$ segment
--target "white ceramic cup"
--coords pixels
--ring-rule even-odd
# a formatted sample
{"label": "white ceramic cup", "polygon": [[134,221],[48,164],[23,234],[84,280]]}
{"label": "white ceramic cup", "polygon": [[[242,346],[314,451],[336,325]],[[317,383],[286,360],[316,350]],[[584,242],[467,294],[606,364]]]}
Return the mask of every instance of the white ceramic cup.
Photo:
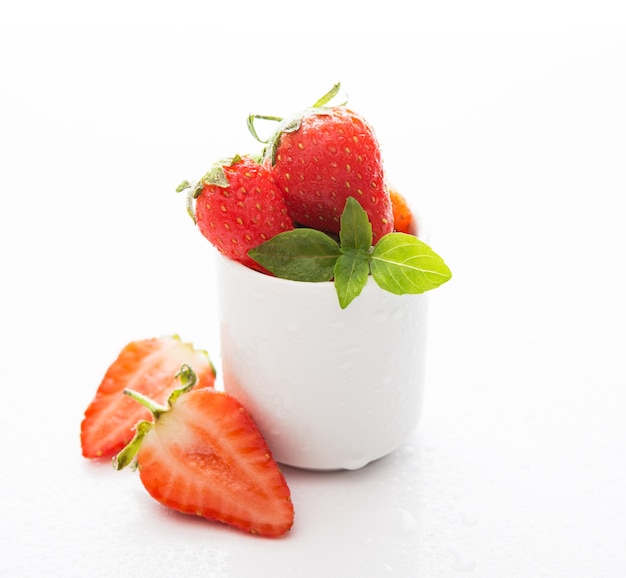
{"label": "white ceramic cup", "polygon": [[249,410],[266,439],[275,459],[282,464],[316,470],[358,469],[400,447],[417,427],[422,405],[427,321],[427,294],[398,296],[380,289],[371,277],[360,295],[344,311],[340,308],[333,282],[308,283],[285,280],[259,273],[220,255],[217,261],[217,281],[220,317],[222,369],[225,390],[234,396]]}

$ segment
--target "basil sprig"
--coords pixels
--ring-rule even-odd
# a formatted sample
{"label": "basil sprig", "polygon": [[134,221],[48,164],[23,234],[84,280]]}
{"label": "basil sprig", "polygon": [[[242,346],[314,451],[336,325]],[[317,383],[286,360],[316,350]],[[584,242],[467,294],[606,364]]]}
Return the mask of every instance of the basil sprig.
{"label": "basil sprig", "polygon": [[279,234],[248,252],[249,256],[277,277],[304,282],[324,282],[333,279],[341,309],[346,308],[361,292],[371,274],[374,280],[382,289],[398,295],[407,294],[419,294],[437,288],[452,277],[452,273],[441,257],[426,244],[413,235],[395,232],[384,235],[372,248],[372,228],[366,213],[356,199],[349,197],[341,217],[339,242],[321,231],[305,228],[299,228]]}

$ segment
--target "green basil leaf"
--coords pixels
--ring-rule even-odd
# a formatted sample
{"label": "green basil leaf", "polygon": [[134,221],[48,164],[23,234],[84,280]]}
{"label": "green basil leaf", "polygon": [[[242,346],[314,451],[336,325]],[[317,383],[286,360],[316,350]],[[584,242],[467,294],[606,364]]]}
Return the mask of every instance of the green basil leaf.
{"label": "green basil leaf", "polygon": [[340,254],[339,244],[323,232],[311,229],[301,228],[281,233],[255,248],[248,251],[248,255],[266,269],[278,277],[297,281],[312,282],[322,282],[332,280],[335,264]]}
{"label": "green basil leaf", "polygon": [[355,250],[346,250],[342,247],[342,253],[336,263],[334,270],[334,283],[341,308],[344,309],[360,294],[368,279],[369,273],[369,253],[365,251]]}
{"label": "green basil leaf", "polygon": [[374,279],[381,288],[395,294],[418,294],[438,287],[450,279],[452,275],[450,270],[441,257],[437,254],[424,242],[411,235],[403,233],[389,233],[380,239],[372,251],[370,267]]}
{"label": "green basil leaf", "polygon": [[341,218],[340,225],[340,241],[342,249],[358,249],[367,251],[371,248],[372,242],[372,227],[366,212],[355,198],[349,197],[346,202]]}

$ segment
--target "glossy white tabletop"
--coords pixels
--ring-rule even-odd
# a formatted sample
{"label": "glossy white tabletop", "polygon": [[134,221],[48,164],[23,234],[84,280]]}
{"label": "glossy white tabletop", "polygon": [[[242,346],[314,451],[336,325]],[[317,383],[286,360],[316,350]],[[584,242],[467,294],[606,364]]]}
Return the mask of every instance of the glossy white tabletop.
{"label": "glossy white tabletop", "polygon": [[[380,42],[355,48],[356,32],[338,38],[345,9],[332,21],[322,5],[296,34],[303,52],[262,47],[292,21],[287,11],[246,19],[235,42],[222,29],[212,35],[183,28],[217,27],[221,9],[193,18],[189,7],[173,18],[169,31],[4,31],[0,37],[0,377],[2,392],[0,491],[0,575],[17,578],[37,576],[238,577],[252,576],[347,577],[623,577],[626,573],[626,332],[626,233],[623,200],[626,190],[626,36],[619,12],[602,4],[591,13],[545,3],[518,14],[512,8],[491,14],[488,6],[418,9],[414,19],[400,18],[395,10],[364,9],[363,22],[380,24]],[[79,432],[82,415],[109,363],[129,340],[174,333],[207,349],[220,368],[212,249],[194,228],[175,189],[181,180],[198,178],[218,157],[257,149],[244,124],[248,113],[284,114],[310,104],[341,79],[353,106],[376,127],[389,176],[428,220],[431,245],[447,259],[454,280],[431,294],[426,385],[422,421],[408,444],[390,456],[356,472],[312,473],[285,467],[297,514],[293,531],[282,540],[264,540],[164,510],[146,494],[135,473],[88,462],[80,455]],[[313,65],[310,31],[327,27],[318,55],[328,66]],[[33,13],[31,26],[64,23],[44,5]]]}

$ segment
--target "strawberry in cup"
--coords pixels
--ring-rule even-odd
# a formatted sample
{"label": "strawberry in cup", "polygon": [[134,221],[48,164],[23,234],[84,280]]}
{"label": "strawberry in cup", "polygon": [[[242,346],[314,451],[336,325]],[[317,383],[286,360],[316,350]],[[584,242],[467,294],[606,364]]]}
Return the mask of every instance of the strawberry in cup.
{"label": "strawberry in cup", "polygon": [[[416,235],[417,223],[403,196],[388,184],[377,139],[371,126],[361,116],[342,105],[329,106],[341,87],[337,85],[308,109],[285,119],[253,114],[247,120],[252,134],[265,145],[260,155],[240,156],[216,164],[197,184],[182,183],[177,190],[188,190],[188,210],[202,233],[220,252],[217,267],[224,388],[249,410],[278,462],[306,469],[327,470],[360,468],[400,447],[417,427],[422,402],[427,321],[427,292],[450,280],[452,274],[442,258]],[[254,124],[258,118],[278,122],[276,132],[266,141],[260,140]],[[254,185],[253,175],[263,175],[263,185]]]}

